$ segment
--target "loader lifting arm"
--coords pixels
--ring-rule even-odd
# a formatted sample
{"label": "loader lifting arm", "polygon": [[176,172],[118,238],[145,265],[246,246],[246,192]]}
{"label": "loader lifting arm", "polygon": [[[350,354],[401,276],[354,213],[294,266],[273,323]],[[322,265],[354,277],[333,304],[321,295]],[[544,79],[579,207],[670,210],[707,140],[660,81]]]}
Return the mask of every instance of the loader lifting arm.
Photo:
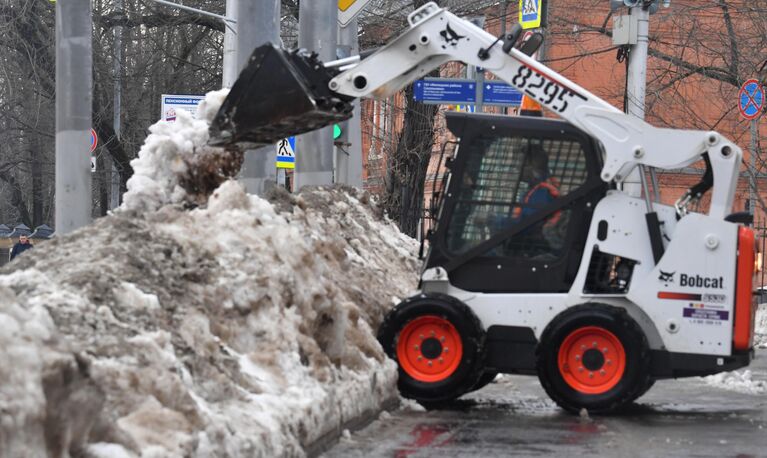
{"label": "loader lifting arm", "polygon": [[637,165],[669,169],[682,168],[700,160],[703,154],[709,152],[716,184],[712,195],[710,215],[724,218],[731,210],[742,154],[740,148],[716,132],[656,128],[642,120],[622,112],[605,101],[516,49],[510,48],[508,55],[498,46],[490,48],[496,38],[470,22],[460,18],[430,2],[409,15],[409,29],[377,52],[331,80],[329,86],[332,91],[349,96],[384,98],[449,61],[457,61],[482,67],[597,139],[604,149],[604,164],[601,175],[604,181],[622,182]]}
{"label": "loader lifting arm", "polygon": [[[708,153],[715,185],[712,193],[709,215],[724,219],[731,211],[742,155],[739,147],[716,132],[657,128],[642,120],[624,113],[595,95],[518,50],[506,45],[498,46],[496,38],[470,22],[456,16],[434,3],[428,3],[408,15],[409,29],[370,56],[356,62],[351,58],[325,64],[324,72],[316,71],[310,83],[303,82],[308,92],[317,91],[317,79],[322,83],[330,77],[327,87],[321,87],[320,104],[339,106],[353,98],[385,98],[449,61],[459,61],[468,65],[481,66],[558,115],[595,138],[605,151],[601,178],[606,182],[622,183],[637,165],[666,169],[682,168],[700,160]],[[313,115],[309,127],[293,133],[301,133],[350,116],[349,110],[339,108],[335,112],[338,116],[327,116],[327,110],[321,115]],[[227,108],[226,101],[218,117],[224,119],[223,111],[236,112],[237,106]],[[287,117],[282,126],[296,125],[295,117]],[[236,84],[232,91],[244,90]],[[315,74],[323,74],[325,78],[317,78]]]}

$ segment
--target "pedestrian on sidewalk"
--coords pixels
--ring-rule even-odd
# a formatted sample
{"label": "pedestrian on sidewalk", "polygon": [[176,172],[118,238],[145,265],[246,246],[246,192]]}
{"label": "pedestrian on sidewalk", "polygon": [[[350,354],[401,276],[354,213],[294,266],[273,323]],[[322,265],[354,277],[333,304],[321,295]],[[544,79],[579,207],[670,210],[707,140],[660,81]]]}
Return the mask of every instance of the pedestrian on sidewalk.
{"label": "pedestrian on sidewalk", "polygon": [[33,248],[33,245],[31,244],[27,235],[20,235],[19,240],[13,247],[10,253],[10,260],[12,260],[23,252],[29,249]]}

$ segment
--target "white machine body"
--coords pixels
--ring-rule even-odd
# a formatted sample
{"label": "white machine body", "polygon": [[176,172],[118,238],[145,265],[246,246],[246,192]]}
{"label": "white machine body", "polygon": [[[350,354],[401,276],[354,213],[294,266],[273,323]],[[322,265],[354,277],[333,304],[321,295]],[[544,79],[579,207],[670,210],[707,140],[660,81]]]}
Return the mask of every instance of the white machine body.
{"label": "white machine body", "polygon": [[[614,191],[596,206],[579,272],[568,294],[506,294],[469,292],[452,286],[445,271],[438,267],[425,271],[422,276],[422,291],[439,292],[457,297],[473,309],[486,328],[495,325],[530,327],[538,338],[549,323],[568,307],[591,302],[603,303],[626,309],[642,328],[652,349],[683,353],[719,355],[731,355],[734,308],[737,242],[737,224],[693,212],[677,222],[674,207],[657,205],[656,210],[661,215],[667,239],[666,251],[658,265],[654,264],[644,219],[644,201]],[[592,248],[637,261],[627,295],[585,294],[584,287]],[[599,240],[597,234],[600,221],[607,221],[609,230],[605,240]]]}

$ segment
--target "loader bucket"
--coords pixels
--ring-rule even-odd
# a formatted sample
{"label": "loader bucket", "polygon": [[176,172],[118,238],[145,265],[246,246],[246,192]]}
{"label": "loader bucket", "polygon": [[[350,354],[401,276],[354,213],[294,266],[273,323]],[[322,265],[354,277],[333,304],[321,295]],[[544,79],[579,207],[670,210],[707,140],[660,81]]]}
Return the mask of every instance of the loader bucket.
{"label": "loader bucket", "polygon": [[316,55],[302,50],[287,51],[271,44],[266,44],[255,49],[246,68],[242,71],[211,124],[209,144],[216,146],[237,146],[246,148],[275,143],[284,138],[318,129],[349,118],[352,114],[352,98],[331,92],[327,85],[334,75],[332,70],[326,69]]}

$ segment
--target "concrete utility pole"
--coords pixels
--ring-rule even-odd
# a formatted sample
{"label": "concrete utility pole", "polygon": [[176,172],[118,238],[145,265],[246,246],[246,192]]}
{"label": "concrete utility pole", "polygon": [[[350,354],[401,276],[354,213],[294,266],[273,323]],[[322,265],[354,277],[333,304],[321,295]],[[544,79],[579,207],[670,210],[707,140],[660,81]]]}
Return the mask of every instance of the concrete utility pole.
{"label": "concrete utility pole", "polygon": [[645,100],[648,46],[649,24],[649,10],[640,6],[631,9],[631,15],[637,15],[637,43],[630,46],[627,85],[627,112],[641,119],[645,118]]}
{"label": "concrete utility pole", "polygon": [[[650,12],[648,8],[643,7],[641,0],[638,5],[631,8],[631,16],[636,15],[636,43],[631,45],[629,49],[629,59],[627,79],[627,113],[642,119],[645,117],[645,100],[649,31],[649,20]],[[626,179],[623,184],[623,188],[629,195],[640,196],[642,183],[646,182],[645,167],[639,165]],[[653,191],[653,200],[657,201],[659,196],[657,180],[653,169],[650,169]],[[649,189],[645,184],[644,188]],[[649,195],[647,199],[649,203]]]}
{"label": "concrete utility pole", "polygon": [[55,171],[56,179],[55,216],[56,234],[64,235],[91,223],[91,176],[89,155],[92,100],[92,31],[91,0],[69,0],[56,2],[56,160]]}
{"label": "concrete utility pole", "polygon": [[[336,182],[362,188],[362,164],[361,127],[360,118],[361,114],[360,101],[355,99],[354,103],[353,118],[341,124],[342,136],[338,139],[343,146],[336,149]],[[338,58],[344,58],[359,54],[358,23],[356,18],[348,23],[346,27],[338,27]]]}
{"label": "concrete utility pole", "polygon": [[[114,82],[113,125],[115,135],[119,141],[121,137],[121,106],[122,84],[123,62],[123,27],[118,25],[114,31],[114,58],[113,62]],[[120,184],[121,180],[116,161],[112,156],[109,161],[111,164],[110,195],[109,209],[113,209],[119,207],[120,191]],[[124,13],[123,6],[123,0],[114,0],[115,13],[120,15]]]}
{"label": "concrete utility pole", "polygon": [[[318,53],[320,60],[327,62],[336,59],[337,24],[338,5],[337,1],[317,0],[300,2],[299,13],[299,29],[298,46]],[[333,182],[334,149],[333,144],[333,126],[329,126],[322,129],[301,135],[296,138],[296,158],[295,189],[308,185],[327,185]]]}
{"label": "concrete utility pole", "polygon": [[[235,0],[237,5],[235,10],[237,23],[236,45],[237,59],[237,75],[246,67],[250,56],[255,48],[267,42],[280,43],[279,27],[280,9],[280,0]],[[276,185],[276,150],[274,145],[253,150],[246,151],[243,165],[238,180],[244,184],[249,193],[263,195],[267,190]]]}
{"label": "concrete utility pole", "polygon": [[[238,68],[236,41],[236,23],[225,28],[223,60],[223,70],[222,87],[230,88],[236,80],[239,73]],[[226,0],[226,17],[236,20],[238,16],[237,11],[237,6],[238,0]]]}

